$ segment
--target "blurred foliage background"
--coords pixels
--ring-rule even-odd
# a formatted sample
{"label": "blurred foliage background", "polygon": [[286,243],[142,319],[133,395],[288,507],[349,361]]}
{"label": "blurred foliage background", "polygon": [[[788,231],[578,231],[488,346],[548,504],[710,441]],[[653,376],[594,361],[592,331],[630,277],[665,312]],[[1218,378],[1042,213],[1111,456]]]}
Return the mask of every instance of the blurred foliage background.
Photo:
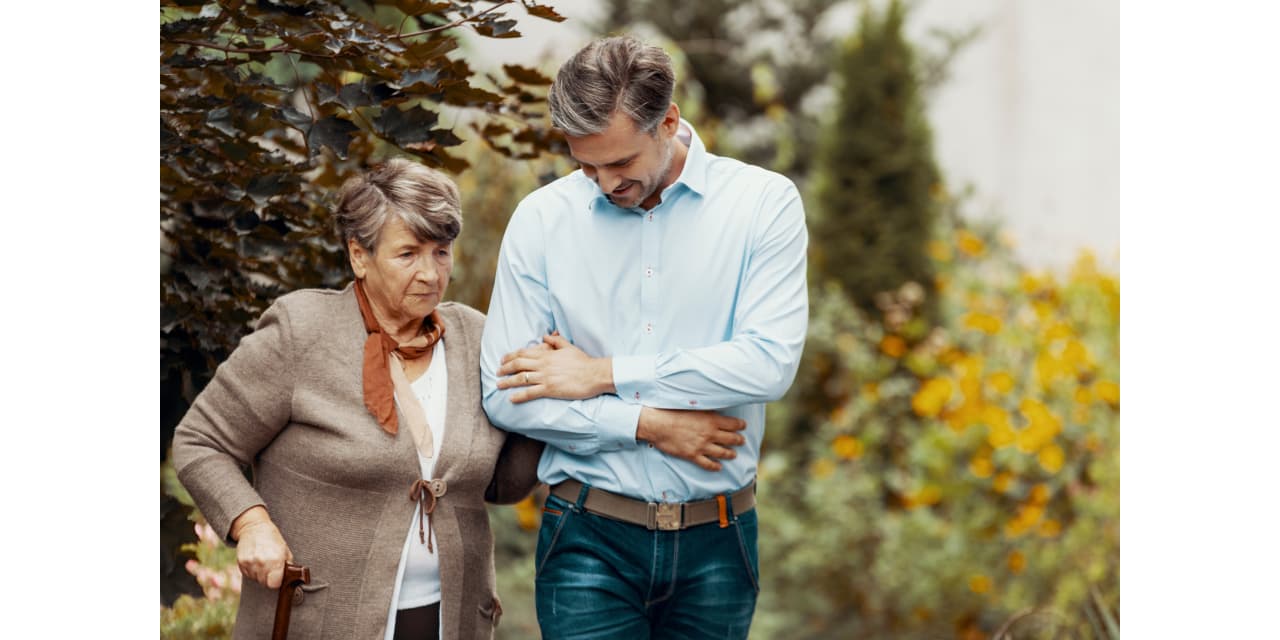
{"label": "blurred foliage background", "polygon": [[[611,0],[595,33],[633,32],[665,47],[678,65],[677,102],[712,150],[786,173],[804,189],[810,230],[810,329],[801,371],[788,397],[770,406],[759,475],[762,588],[752,638],[1111,638],[1119,636],[1119,279],[1085,252],[1067,272],[1036,272],[1023,267],[997,222],[971,223],[970,188],[949,185],[935,163],[924,105],[952,59],[979,31],[938,32],[927,42],[910,42],[902,34],[908,8],[897,1],[868,5],[840,37],[815,29],[833,2]],[[473,71],[464,64],[474,45],[457,36],[464,29],[485,37],[518,37],[519,21],[560,16],[536,4],[400,2],[222,3],[162,3],[161,290],[161,636],[171,638],[230,637],[239,585],[233,552],[212,537],[164,459],[173,427],[216,367],[274,296],[301,286],[340,286],[349,278],[325,214],[325,196],[351,172],[394,154],[409,154],[453,172],[463,193],[465,221],[450,298],[486,309],[500,237],[520,197],[571,168],[546,120],[543,90],[554,69],[507,65],[505,79]],[[544,489],[515,507],[492,508],[504,610],[500,638],[536,638],[532,557]],[[304,21],[342,11],[345,30],[307,44],[296,36],[317,30]],[[252,99],[268,116],[228,125],[219,108]],[[329,48],[311,72],[296,69],[303,45]],[[283,49],[240,56],[177,42],[217,39],[223,49]],[[255,41],[237,40],[253,20],[264,32]],[[221,14],[235,29],[210,25]],[[226,158],[239,144],[253,153]],[[403,41],[393,35],[432,31]]]}

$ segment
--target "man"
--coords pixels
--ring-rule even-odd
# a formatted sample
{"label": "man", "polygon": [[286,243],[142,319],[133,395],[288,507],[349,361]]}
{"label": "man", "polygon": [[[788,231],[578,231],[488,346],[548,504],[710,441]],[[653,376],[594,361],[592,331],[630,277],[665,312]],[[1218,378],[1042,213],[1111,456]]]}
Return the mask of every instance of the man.
{"label": "man", "polygon": [[807,329],[806,233],[802,203],[793,182],[778,174],[709,153],[671,100],[675,77],[667,54],[627,36],[592,42],[562,66],[548,96],[552,118],[581,169],[527,195],[514,213],[504,236],[482,347],[483,406],[495,425],[547,442],[538,475],[553,488],[543,513],[535,562],[538,618],[544,638],[746,638],[759,589],[754,484],[767,402],[781,398],[794,378]]}

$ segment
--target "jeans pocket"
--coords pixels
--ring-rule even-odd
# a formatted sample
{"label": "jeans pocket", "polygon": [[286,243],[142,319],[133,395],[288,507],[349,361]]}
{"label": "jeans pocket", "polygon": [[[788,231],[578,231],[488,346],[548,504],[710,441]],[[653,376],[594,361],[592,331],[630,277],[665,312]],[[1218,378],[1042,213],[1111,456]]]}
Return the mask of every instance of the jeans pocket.
{"label": "jeans pocket", "polygon": [[542,516],[535,556],[535,578],[541,574],[543,568],[554,549],[564,527],[574,513],[575,506],[553,495],[548,497],[542,512]]}
{"label": "jeans pocket", "polygon": [[760,592],[757,539],[758,523],[756,511],[754,509],[737,517],[734,525],[745,570],[756,593]]}

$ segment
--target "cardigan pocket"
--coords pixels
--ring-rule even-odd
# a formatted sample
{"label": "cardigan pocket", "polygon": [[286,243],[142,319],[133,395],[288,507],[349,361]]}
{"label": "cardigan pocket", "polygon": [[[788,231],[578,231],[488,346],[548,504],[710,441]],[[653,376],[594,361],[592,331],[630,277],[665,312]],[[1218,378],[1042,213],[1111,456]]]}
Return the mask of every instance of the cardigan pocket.
{"label": "cardigan pocket", "polygon": [[497,627],[502,614],[503,613],[500,601],[497,596],[493,596],[488,604],[483,602],[478,606],[478,611],[481,617],[488,626]]}
{"label": "cardigan pocket", "polygon": [[289,639],[310,639],[323,637],[326,609],[325,605],[329,594],[329,584],[314,581],[310,584],[302,585],[295,588],[288,635]]}

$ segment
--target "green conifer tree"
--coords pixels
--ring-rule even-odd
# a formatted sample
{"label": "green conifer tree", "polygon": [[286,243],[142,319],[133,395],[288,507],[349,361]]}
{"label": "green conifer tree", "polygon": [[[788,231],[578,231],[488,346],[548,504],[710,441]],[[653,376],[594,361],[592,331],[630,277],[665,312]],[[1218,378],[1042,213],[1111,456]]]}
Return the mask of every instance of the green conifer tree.
{"label": "green conifer tree", "polygon": [[[894,0],[880,13],[866,6],[857,31],[845,44],[836,62],[838,100],[818,154],[811,210],[812,280],[836,279],[861,309],[880,317],[875,301],[877,292],[894,291],[909,280],[921,284],[929,294],[933,292],[933,274],[926,251],[936,207],[933,195],[940,179],[932,151],[932,133],[925,116],[919,68],[913,49],[902,34],[905,10],[899,0]],[[925,316],[932,316],[932,295],[926,295]]]}

